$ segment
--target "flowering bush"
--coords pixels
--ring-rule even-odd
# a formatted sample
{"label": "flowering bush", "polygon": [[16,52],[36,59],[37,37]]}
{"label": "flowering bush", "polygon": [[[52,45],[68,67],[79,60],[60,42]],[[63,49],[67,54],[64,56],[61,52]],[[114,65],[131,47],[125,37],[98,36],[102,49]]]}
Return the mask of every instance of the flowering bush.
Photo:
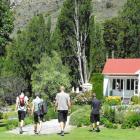
{"label": "flowering bush", "polygon": [[82,105],[85,104],[90,104],[92,100],[93,96],[93,94],[89,92],[85,92],[87,93],[83,93],[76,96],[73,100],[74,104]]}
{"label": "flowering bush", "polygon": [[109,96],[105,98],[105,103],[109,104],[110,105],[120,105],[121,103],[121,97],[119,96]]}
{"label": "flowering bush", "polygon": [[132,103],[135,104],[140,104],[140,97],[136,96],[132,96],[131,99]]}

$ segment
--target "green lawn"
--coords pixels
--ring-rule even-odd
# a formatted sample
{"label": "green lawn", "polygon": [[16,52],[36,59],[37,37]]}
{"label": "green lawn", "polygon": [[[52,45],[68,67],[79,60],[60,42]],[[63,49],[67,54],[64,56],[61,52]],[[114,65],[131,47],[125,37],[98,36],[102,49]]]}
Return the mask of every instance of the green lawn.
{"label": "green lawn", "polygon": [[94,132],[90,132],[89,133],[88,128],[76,128],[69,134],[65,134],[64,138],[56,134],[52,135],[39,135],[41,136],[33,135],[35,136],[16,135],[10,134],[6,132],[0,132],[0,140],[63,140],[61,139],[70,140],[140,140],[140,129],[132,130],[134,129],[109,129],[103,128],[101,132],[99,133]]}

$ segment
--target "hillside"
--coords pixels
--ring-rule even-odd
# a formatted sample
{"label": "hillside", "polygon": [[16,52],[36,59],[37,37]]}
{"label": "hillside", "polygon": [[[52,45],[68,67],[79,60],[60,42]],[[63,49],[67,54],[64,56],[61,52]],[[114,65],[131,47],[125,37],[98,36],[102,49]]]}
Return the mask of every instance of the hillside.
{"label": "hillside", "polygon": [[[18,31],[17,30],[21,29],[26,26],[26,25],[34,15],[41,13],[43,13],[46,17],[49,15],[51,15],[52,19],[52,28],[54,28],[57,20],[57,18],[60,12],[60,10],[63,4],[64,0],[11,0],[11,4],[14,11],[15,18],[14,25],[15,25],[14,34]],[[119,10],[121,10],[122,7],[127,0],[92,0],[93,8],[93,14],[96,15],[96,19],[99,21],[102,21],[108,18],[110,18],[116,16]]]}

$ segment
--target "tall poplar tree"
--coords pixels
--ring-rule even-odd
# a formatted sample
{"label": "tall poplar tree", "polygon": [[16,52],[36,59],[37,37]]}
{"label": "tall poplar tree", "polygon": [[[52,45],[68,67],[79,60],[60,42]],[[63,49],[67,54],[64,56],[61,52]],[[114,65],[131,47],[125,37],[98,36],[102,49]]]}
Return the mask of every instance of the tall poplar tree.
{"label": "tall poplar tree", "polygon": [[62,56],[63,62],[67,64],[71,67],[72,71],[71,75],[77,80],[79,85],[82,85],[89,82],[90,76],[90,74],[91,76],[89,64],[90,65],[88,61],[90,54],[90,48],[89,50],[90,44],[90,35],[89,37],[90,31],[90,20],[92,16],[91,12],[92,14],[91,0],[66,0],[61,11],[61,13],[58,19],[57,28],[56,26],[57,33],[53,36],[55,37],[59,35],[60,40],[62,41],[57,40],[58,45],[56,45],[57,43],[54,43],[55,48],[57,51],[58,47]]}

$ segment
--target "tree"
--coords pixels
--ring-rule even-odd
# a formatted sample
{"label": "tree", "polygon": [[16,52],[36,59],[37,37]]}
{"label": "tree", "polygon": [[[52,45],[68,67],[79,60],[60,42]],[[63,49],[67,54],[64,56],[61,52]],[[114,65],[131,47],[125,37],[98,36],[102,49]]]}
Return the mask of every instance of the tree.
{"label": "tree", "polygon": [[53,51],[52,54],[52,56],[50,57],[47,55],[45,53],[41,60],[41,63],[35,65],[36,69],[36,71],[34,71],[32,75],[32,79],[33,91],[35,92],[39,92],[43,94],[46,94],[49,98],[49,99],[53,100],[53,98],[58,91],[60,85],[64,85],[67,88],[71,87],[70,86],[71,79],[69,75],[69,71],[70,72],[67,66],[64,66],[62,63],[61,58],[57,53]]}
{"label": "tree", "polygon": [[88,56],[90,52],[88,48],[90,46],[89,41],[89,27],[92,10],[91,4],[91,0],[67,0],[64,4],[63,9],[62,7],[61,13],[58,19],[57,28],[55,29],[60,32],[59,36],[61,36],[61,42],[59,42],[59,45],[60,51],[62,55],[63,62],[69,65],[71,68],[73,72],[72,75],[76,75],[78,81],[80,85],[84,85],[83,84],[88,82],[90,78],[89,67],[90,69],[87,59],[88,61]]}
{"label": "tree", "polygon": [[11,31],[12,33],[12,31],[14,27],[13,20],[13,15],[9,5],[9,1],[7,0],[0,0],[0,56],[1,56],[5,54],[5,48],[6,44],[10,41],[10,36],[9,38]]}
{"label": "tree", "polygon": [[90,76],[94,71],[94,73],[98,73],[102,72],[103,66],[104,66],[105,58],[106,51],[104,46],[106,45],[104,45],[103,32],[104,34],[103,29],[104,29],[102,25],[103,24],[99,24],[101,23],[95,21],[95,17],[92,17],[90,21],[90,31],[89,35],[90,39],[90,43],[89,52],[90,50],[89,57],[89,61],[88,59]]}
{"label": "tree", "polygon": [[26,28],[26,29],[18,33],[17,38],[16,38],[8,49],[8,53],[7,58],[8,61],[11,61],[11,69],[15,72],[18,77],[22,77],[27,83],[28,87],[28,91],[29,91],[31,95],[32,93],[31,76],[33,72],[35,69],[34,64],[36,64],[40,63],[40,60],[44,52],[49,54],[49,50],[50,32],[50,22],[46,25],[43,15],[39,15],[34,17]]}
{"label": "tree", "polygon": [[119,19],[120,18],[116,17],[105,21],[103,25],[104,25],[104,31],[103,36],[105,44],[105,49],[106,47],[108,57],[113,57],[114,54],[115,58],[116,56],[117,58],[120,51],[118,47],[118,37],[120,30],[120,26]]}
{"label": "tree", "polygon": [[120,17],[119,15],[120,21],[120,28],[121,30],[118,37],[118,46],[121,51],[120,56],[123,57],[140,57],[140,15],[140,1],[138,0],[127,0],[127,2],[124,6],[123,10],[120,13]]}

